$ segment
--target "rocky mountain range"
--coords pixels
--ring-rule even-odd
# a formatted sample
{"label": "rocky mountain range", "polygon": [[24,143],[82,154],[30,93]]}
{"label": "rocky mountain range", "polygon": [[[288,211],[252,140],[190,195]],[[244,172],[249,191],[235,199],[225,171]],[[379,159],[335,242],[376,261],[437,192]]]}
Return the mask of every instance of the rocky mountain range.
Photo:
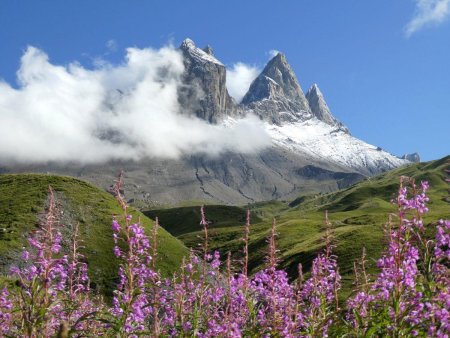
{"label": "rocky mountain range", "polygon": [[0,172],[47,172],[70,175],[84,179],[106,188],[111,184],[119,170],[124,170],[126,178],[125,195],[135,201],[141,200],[147,204],[175,204],[186,200],[206,201],[230,204],[238,204],[271,199],[291,199],[303,193],[331,191],[350,185],[369,176],[407,164],[418,159],[418,155],[406,155],[401,159],[375,146],[366,143],[352,136],[346,126],[333,116],[317,84],[313,84],[305,95],[285,56],[281,52],[274,56],[251,84],[241,102],[237,102],[229,95],[226,85],[226,67],[214,55],[211,47],[198,48],[191,39],[185,39],[179,48],[184,60],[183,84],[178,90],[178,100],[182,109],[181,113],[194,116],[213,124],[232,125],[240,118],[250,114],[258,116],[272,141],[271,146],[255,154],[226,153],[218,157],[188,153],[181,159],[171,160],[151,158],[136,162],[111,162],[106,164],[82,165],[72,163],[37,165],[0,165]]}

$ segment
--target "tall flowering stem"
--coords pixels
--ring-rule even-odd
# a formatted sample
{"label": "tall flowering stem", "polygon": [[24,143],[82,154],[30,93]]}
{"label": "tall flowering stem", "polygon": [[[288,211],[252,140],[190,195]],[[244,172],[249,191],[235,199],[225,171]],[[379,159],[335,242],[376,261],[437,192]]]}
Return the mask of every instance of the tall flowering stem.
{"label": "tall flowering stem", "polygon": [[84,255],[79,251],[82,249],[81,242],[79,238],[79,224],[77,223],[74,227],[72,236],[69,247],[69,251],[67,261],[67,276],[66,289],[62,296],[63,303],[65,310],[65,324],[70,332],[80,334],[94,333],[100,331],[102,327],[101,323],[97,321],[95,317],[102,309],[101,302],[96,296],[91,294],[90,285],[90,280],[88,274],[88,267]]}
{"label": "tall flowering stem", "polygon": [[248,272],[249,254],[249,246],[250,226],[250,211],[248,208],[246,211],[246,222],[244,226],[244,238],[243,236],[244,246],[243,251],[244,257],[242,273],[246,278],[248,276]]}
{"label": "tall flowering stem", "polygon": [[24,250],[22,254],[23,266],[10,268],[13,276],[17,278],[20,291],[15,302],[20,316],[12,328],[25,337],[50,336],[54,334],[65,317],[60,297],[66,286],[67,274],[67,256],[60,256],[62,238],[59,228],[57,210],[53,189],[49,186],[48,206],[44,221],[40,223],[39,228],[29,237],[30,251]]}
{"label": "tall flowering stem", "polygon": [[[127,210],[128,207],[121,194],[121,188],[123,184],[123,172],[116,182],[114,190],[118,201],[122,209],[125,222],[123,228],[115,217],[112,226],[114,243],[115,241],[114,252],[115,256],[121,259],[122,263],[119,268],[119,282],[117,288],[114,292],[113,302],[113,306],[110,310],[114,317],[113,324],[113,329],[121,335],[126,336],[134,336],[137,334],[143,334],[147,331],[146,323],[153,321],[150,317],[153,312],[154,291],[157,290],[156,285],[159,284],[159,278],[152,268],[152,257],[150,253],[151,248],[149,239],[145,234],[144,229],[140,223],[132,223],[132,217]],[[122,248],[119,244],[120,240],[122,243]]]}
{"label": "tall flowering stem", "polygon": [[155,219],[155,221],[152,230],[151,237],[152,235],[152,263],[151,265],[152,269],[155,269],[156,265],[156,261],[158,253],[157,251],[158,245],[158,236],[159,224],[159,220],[157,216]]}
{"label": "tall flowering stem", "polygon": [[278,251],[276,247],[276,235],[277,237],[276,228],[276,222],[275,217],[272,221],[272,225],[268,239],[268,254],[266,260],[267,260],[268,268],[272,270],[275,270],[277,265],[277,255]]}
{"label": "tall flowering stem", "polygon": [[301,300],[304,305],[297,316],[299,328],[299,332],[308,336],[328,336],[329,329],[336,319],[336,314],[339,309],[338,298],[338,292],[341,286],[341,278],[337,264],[337,258],[332,251],[333,247],[332,243],[331,224],[328,218],[328,212],[325,213],[325,250],[319,254],[313,261],[312,265],[310,278],[303,284],[299,294]]}
{"label": "tall flowering stem", "polygon": [[9,292],[5,286],[0,292],[0,334],[5,337],[9,332],[15,331],[12,312],[14,304]]}
{"label": "tall flowering stem", "polygon": [[203,228],[204,239],[203,246],[203,257],[205,261],[207,260],[208,250],[209,250],[208,245],[208,229],[209,223],[206,218],[205,213],[204,206],[201,206],[200,210],[201,216],[200,224]]}
{"label": "tall flowering stem", "polygon": [[267,263],[267,268],[259,272],[251,279],[250,288],[251,290],[249,296],[254,297],[255,301],[254,311],[256,311],[256,316],[253,330],[264,337],[266,335],[271,336],[281,332],[285,337],[291,331],[294,324],[290,315],[291,311],[294,305],[293,288],[289,283],[287,273],[283,270],[277,270],[277,265],[278,261],[277,256],[278,251],[276,245],[276,221],[273,219],[268,240],[268,251],[266,259]]}
{"label": "tall flowering stem", "polygon": [[439,337],[450,337],[450,220],[440,220],[437,225],[436,240],[436,244],[434,248],[434,256],[432,268],[433,276],[433,280],[430,284],[431,294],[430,301],[425,304],[426,313],[425,315],[430,324],[428,328],[427,334]]}
{"label": "tall flowering stem", "polygon": [[[377,264],[380,272],[376,279],[367,287],[362,288],[352,297],[348,301],[347,307],[348,311],[347,318],[356,335],[372,334],[394,336],[426,336],[447,337],[449,333],[449,313],[450,299],[447,291],[450,284],[448,277],[450,272],[448,262],[448,258],[441,256],[442,248],[449,247],[445,240],[448,229],[444,230],[447,221],[439,222],[435,241],[425,239],[425,227],[422,217],[428,210],[427,204],[429,200],[426,194],[429,187],[427,182],[422,182],[418,188],[413,179],[406,177],[401,177],[400,186],[397,197],[393,202],[397,205],[397,216],[395,224],[390,216],[387,231],[388,247],[384,255],[379,259]],[[442,266],[442,259],[447,262]]]}

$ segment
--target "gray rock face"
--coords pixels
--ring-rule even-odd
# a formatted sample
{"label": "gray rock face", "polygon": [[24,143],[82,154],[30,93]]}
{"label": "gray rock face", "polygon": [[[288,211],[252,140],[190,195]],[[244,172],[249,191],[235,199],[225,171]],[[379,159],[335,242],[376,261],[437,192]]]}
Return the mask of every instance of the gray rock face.
{"label": "gray rock face", "polygon": [[203,47],[203,51],[207,53],[209,55],[214,56],[214,52],[211,46],[209,45],[207,45],[204,49]]}
{"label": "gray rock face", "polygon": [[183,79],[184,86],[179,89],[179,101],[184,114],[194,114],[198,117],[215,124],[227,116],[237,116],[252,113],[267,121],[280,125],[286,122],[303,121],[315,116],[324,122],[348,132],[347,128],[332,115],[317,85],[313,85],[305,96],[295,74],[283,54],[279,53],[269,61],[259,76],[254,80],[239,106],[229,95],[226,86],[226,67],[214,57],[213,49],[208,45],[203,49],[197,48],[192,40],[186,38],[180,47],[184,57],[185,73]]}
{"label": "gray rock face", "polygon": [[231,115],[235,115],[238,111],[236,106],[233,100],[228,93],[226,86],[226,70],[224,65],[213,56],[212,48],[208,46],[203,50],[195,46],[194,41],[187,39],[183,41],[180,47],[184,57],[185,73],[183,79],[184,86],[179,89],[178,98],[184,114],[194,114],[200,118],[212,123],[216,123],[221,120],[224,116]]}
{"label": "gray rock face", "polygon": [[364,178],[362,174],[353,173],[345,168],[311,159],[303,155],[293,153],[279,147],[273,147],[258,154],[248,155],[229,153],[213,158],[199,155],[189,156],[176,160],[148,159],[137,162],[122,162],[116,161],[101,165],[51,164],[2,167],[2,172],[36,172],[68,175],[89,181],[98,186],[108,189],[122,169],[125,173],[124,193],[127,200],[141,201],[148,205],[175,205],[184,201],[206,201],[225,204],[244,204],[252,202],[279,199],[293,199],[301,194],[332,191],[352,184]]}
{"label": "gray rock face", "polygon": [[332,115],[330,109],[325,101],[324,97],[317,84],[313,84],[306,94],[306,97],[309,103],[310,108],[313,115],[320,120],[332,126],[338,127],[347,133],[349,133],[349,129],[345,126]]}
{"label": "gray rock face", "polygon": [[279,53],[271,59],[262,72],[253,82],[241,103],[248,110],[265,119],[277,124],[287,121],[289,122],[303,120],[310,117],[310,108],[308,102],[292,69],[288,63],[285,56],[281,53]]}
{"label": "gray rock face", "polygon": [[307,110],[308,108],[307,102],[295,74],[288,63],[284,54],[279,53],[271,59],[257,78],[251,85],[248,92],[244,97],[242,101],[243,104],[247,104],[264,99],[274,99],[284,97],[293,101],[300,101],[304,103],[304,109]]}
{"label": "gray rock face", "polygon": [[419,163],[420,161],[420,155],[416,152],[416,153],[402,155],[404,156],[400,157],[414,163]]}

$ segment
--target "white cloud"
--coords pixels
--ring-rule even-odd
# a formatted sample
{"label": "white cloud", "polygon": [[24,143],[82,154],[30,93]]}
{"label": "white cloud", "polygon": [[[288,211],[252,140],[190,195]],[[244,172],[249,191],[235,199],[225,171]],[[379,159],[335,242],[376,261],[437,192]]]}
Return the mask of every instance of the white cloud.
{"label": "white cloud", "polygon": [[260,69],[254,66],[252,66],[239,62],[234,64],[231,69],[227,69],[227,79],[226,83],[229,94],[239,103],[245,95],[254,79],[259,75]]}
{"label": "white cloud", "polygon": [[165,47],[158,50],[149,49],[128,48],[123,64],[98,63],[95,69],[88,69],[75,62],[65,66],[51,64],[45,52],[30,46],[21,58],[21,66],[17,73],[19,85],[18,90],[0,80],[0,162],[40,163],[51,161],[73,161],[85,163],[103,162],[112,159],[138,160],[144,157],[176,158],[189,153],[205,153],[216,155],[225,151],[254,152],[270,144],[268,137],[254,117],[240,120],[230,126],[212,125],[202,120],[180,114],[177,93],[184,67],[181,54],[175,48]]}
{"label": "white cloud", "polygon": [[416,11],[414,17],[410,21],[405,27],[405,35],[409,37],[416,32],[426,26],[440,24],[448,18],[450,14],[450,0],[415,0],[416,4]]}

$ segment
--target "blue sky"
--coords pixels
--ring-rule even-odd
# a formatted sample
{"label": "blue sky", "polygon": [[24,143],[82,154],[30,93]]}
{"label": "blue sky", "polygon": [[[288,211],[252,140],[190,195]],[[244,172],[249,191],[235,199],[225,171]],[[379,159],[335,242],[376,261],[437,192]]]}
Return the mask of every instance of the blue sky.
{"label": "blue sky", "polygon": [[67,64],[76,60],[85,67],[93,67],[93,62],[100,57],[111,62],[122,62],[127,47],[148,47],[159,48],[169,43],[177,45],[188,36],[201,46],[211,44],[218,59],[230,67],[238,61],[262,68],[269,58],[271,49],[284,52],[298,77],[305,92],[312,83],[318,83],[334,115],[348,126],[353,135],[398,155],[418,151],[424,160],[436,159],[449,154],[450,96],[450,39],[449,0],[305,1],[116,1],[35,1],[3,0],[0,4],[0,42],[0,78],[17,87],[15,74],[20,65],[20,59],[29,44],[48,54],[52,64]]}

